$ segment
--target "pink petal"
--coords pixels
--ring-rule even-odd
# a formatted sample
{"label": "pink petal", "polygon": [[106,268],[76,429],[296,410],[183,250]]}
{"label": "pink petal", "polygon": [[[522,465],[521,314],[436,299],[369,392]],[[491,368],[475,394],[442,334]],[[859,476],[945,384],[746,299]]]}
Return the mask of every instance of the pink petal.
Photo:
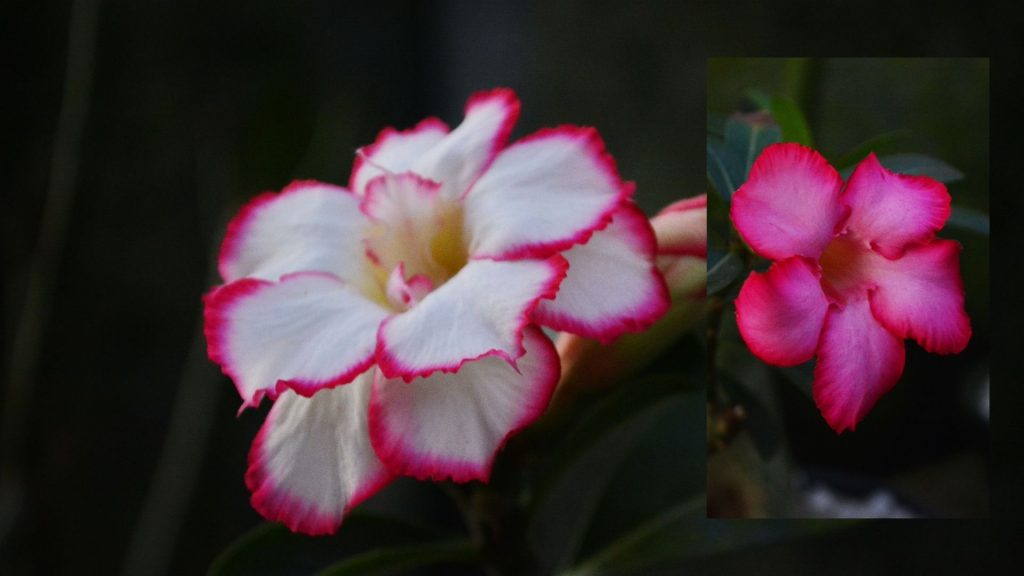
{"label": "pink petal", "polygon": [[959,269],[960,245],[953,241],[936,239],[929,243],[908,248],[900,259],[893,261],[878,257],[871,275],[877,286],[870,299],[871,309],[878,321],[899,338],[913,338],[927,351],[941,354],[958,353],[965,348],[971,336],[970,321],[964,309],[964,291]]}
{"label": "pink petal", "polygon": [[252,506],[268,520],[282,522],[292,530],[312,535],[334,533],[349,510],[376,492],[391,480],[392,476],[379,460],[370,444],[367,420],[368,403],[371,396],[374,370],[363,374],[349,385],[319,392],[308,399],[289,391],[281,395],[271,410],[250,451],[246,483],[252,494]]}
{"label": "pink petal", "polygon": [[364,274],[364,257],[360,237],[368,222],[360,211],[358,198],[345,189],[313,181],[295,181],[278,194],[266,193],[250,201],[230,223],[219,255],[219,272],[227,283],[247,276],[275,281],[282,275],[299,271],[324,271],[350,281]]}
{"label": "pink petal", "polygon": [[827,315],[819,346],[817,363],[815,367],[813,391],[816,404],[829,425],[839,434],[847,429],[853,430],[881,397],[893,387],[904,371],[905,349],[902,340],[893,335],[875,320],[866,299],[850,300],[844,308],[832,307]]}
{"label": "pink petal", "polygon": [[745,241],[760,255],[775,260],[781,260],[796,255],[817,259],[832,237],[836,226],[843,217],[838,198],[843,183],[839,175],[817,151],[794,143],[769,145],[754,163],[748,181],[736,191],[732,199],[731,214],[733,222]]}
{"label": "pink petal", "polygon": [[850,179],[842,198],[843,204],[851,210],[846,226],[884,255],[891,259],[899,257],[907,245],[927,241],[942,227],[950,214],[950,197],[942,183],[923,176],[909,176],[892,173],[883,167],[873,153],[859,164]]}
{"label": "pink petal", "polygon": [[491,91],[474,94],[467,103],[463,122],[447,136],[420,156],[409,168],[422,176],[441,183],[441,197],[449,199],[457,199],[466,193],[480,175],[484,172],[504,146],[519,115],[520,104],[514,92],[508,89],[496,89]]}
{"label": "pink petal", "polygon": [[678,201],[663,209],[651,221],[658,243],[658,255],[695,256],[706,258],[707,254],[707,198],[705,194],[699,196]]}
{"label": "pink petal", "polygon": [[356,194],[363,194],[367,183],[374,178],[383,174],[405,172],[430,149],[443,140],[448,133],[448,127],[437,118],[429,118],[422,121],[413,128],[405,131],[397,131],[393,128],[385,128],[378,136],[374,143],[359,150],[354,163],[349,186]]}
{"label": "pink petal", "polygon": [[501,259],[548,256],[585,241],[593,231],[604,227],[620,204],[632,193],[633,188],[621,182],[614,164],[595,129],[564,126],[560,128],[541,131],[506,148],[477,182],[465,200],[465,219],[470,238],[470,253],[476,257]]}
{"label": "pink petal", "polygon": [[752,352],[767,363],[782,366],[797,365],[810,359],[814,354],[828,307],[828,301],[820,286],[819,275],[815,267],[803,258],[793,257],[774,264],[763,274],[753,272],[746,280],[735,302],[738,329]]}
{"label": "pink petal", "polygon": [[446,283],[428,295],[413,308],[382,323],[378,337],[378,365],[387,378],[402,377],[407,381],[439,371],[456,372],[467,362],[492,354],[510,362],[523,355],[522,334],[534,309],[541,299],[554,297],[559,284],[565,276],[567,265],[563,258],[557,256],[547,260],[498,261],[482,260],[472,261]]}
{"label": "pink petal", "polygon": [[595,233],[587,243],[575,246],[563,254],[569,263],[568,273],[553,301],[541,301],[533,315],[536,321],[552,328],[609,341],[624,333],[641,331],[658,319],[668,308],[669,298],[664,279],[654,264],[655,241],[649,222],[636,206],[629,203],[621,207],[608,227]]}
{"label": "pink petal", "polygon": [[389,313],[345,286],[338,278],[322,273],[300,273],[286,276],[278,284],[245,278],[214,290],[205,297],[204,326],[209,355],[234,382],[244,402],[243,407],[258,405],[264,394],[273,398],[289,387],[306,397],[318,390],[347,383],[373,364],[377,328]]}
{"label": "pink petal", "polygon": [[380,378],[375,382],[369,416],[372,445],[380,458],[393,473],[440,480],[449,478],[457,482],[476,480],[488,481],[495,456],[510,436],[535,420],[546,408],[560,376],[559,358],[550,340],[535,326],[525,328],[523,339],[525,354],[518,359],[514,367],[501,358],[490,357],[464,364],[456,374],[440,374],[408,383]]}

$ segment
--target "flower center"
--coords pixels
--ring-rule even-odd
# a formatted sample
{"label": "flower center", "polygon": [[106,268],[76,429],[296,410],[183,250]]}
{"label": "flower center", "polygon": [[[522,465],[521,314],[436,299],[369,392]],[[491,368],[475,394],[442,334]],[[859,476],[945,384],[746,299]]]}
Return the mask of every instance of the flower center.
{"label": "flower center", "polygon": [[874,256],[870,248],[857,238],[847,232],[834,238],[826,248],[819,261],[822,273],[822,286],[825,292],[830,298],[843,302],[863,294],[872,287],[869,271]]}
{"label": "flower center", "polygon": [[463,212],[460,205],[450,205],[439,210],[439,228],[429,243],[429,249],[430,257],[444,278],[434,278],[435,282],[438,280],[445,281],[453,276],[468,263],[468,249],[464,238],[463,223]]}

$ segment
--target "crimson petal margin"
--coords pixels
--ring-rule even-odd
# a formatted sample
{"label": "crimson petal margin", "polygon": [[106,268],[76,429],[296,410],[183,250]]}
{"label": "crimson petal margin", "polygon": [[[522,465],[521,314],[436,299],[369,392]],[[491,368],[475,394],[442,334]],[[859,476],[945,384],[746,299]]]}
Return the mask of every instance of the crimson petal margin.
{"label": "crimson petal margin", "polygon": [[535,321],[549,327],[609,342],[625,332],[638,332],[648,327],[666,312],[670,303],[668,289],[662,274],[654,264],[656,241],[650,224],[642,212],[632,203],[626,203],[616,212],[609,226],[594,233],[587,243],[573,247],[562,254],[569,261],[569,269],[555,299],[541,301],[534,313]]}
{"label": "crimson petal margin", "polygon": [[218,269],[225,282],[250,277],[276,281],[282,275],[300,271],[321,271],[330,273],[349,281],[356,280],[364,273],[363,247],[360,238],[368,221],[359,209],[359,199],[346,189],[315,181],[295,181],[278,193],[265,193],[248,202],[230,222],[219,254]]}
{"label": "crimson petal margin", "polygon": [[875,320],[866,298],[847,301],[845,308],[832,306],[826,318],[817,352],[818,356],[814,372],[813,395],[817,406],[828,423],[838,433],[854,429],[880,398],[896,384],[904,370],[905,348],[903,341],[892,334]]}
{"label": "crimson petal margin", "polygon": [[249,455],[249,467],[245,477],[253,507],[268,520],[281,522],[294,531],[312,535],[335,533],[347,512],[389,483],[393,476],[379,460],[370,443],[367,416],[375,370],[369,370],[347,386],[321,391],[309,399],[288,391],[277,400],[252,445]]}
{"label": "crimson petal margin", "polygon": [[389,127],[381,131],[374,143],[359,149],[354,162],[349,184],[351,190],[360,195],[364,194],[367,183],[381,174],[405,172],[429,150],[443,140],[449,131],[447,125],[438,119],[432,117],[424,120],[411,129],[399,131]]}
{"label": "crimson petal margin", "polygon": [[479,258],[508,259],[548,256],[586,241],[593,232],[606,226],[614,213],[633,193],[634,186],[621,181],[616,166],[595,129],[570,126],[542,130],[514,143],[501,152],[465,197],[465,218],[471,256]]}
{"label": "crimson petal margin", "polygon": [[204,330],[208,346],[208,354],[234,382],[243,401],[243,408],[258,405],[264,395],[274,398],[289,388],[307,397],[319,390],[347,383],[374,363],[376,330],[389,313],[350,289],[338,278],[324,273],[298,273],[283,277],[280,283],[243,279],[213,290],[204,299]]}
{"label": "crimson petal margin", "polygon": [[450,280],[422,299],[416,306],[383,322],[378,333],[378,366],[386,378],[401,377],[407,381],[439,371],[456,372],[467,362],[493,355],[512,363],[523,354],[522,334],[540,300],[553,298],[566,274],[568,265],[565,259],[557,255],[545,260],[495,261],[487,260],[472,260]]}
{"label": "crimson petal margin", "polygon": [[768,363],[781,366],[792,366],[805,362],[813,356],[819,340],[829,303],[820,285],[819,274],[815,267],[803,258],[794,257],[773,264],[766,273],[752,272],[743,285],[735,301],[737,325],[741,335],[750,350],[758,357]]}
{"label": "crimson petal margin", "polygon": [[520,103],[513,90],[501,88],[477,93],[470,97],[465,108],[465,117],[462,123],[442,140],[428,150],[411,165],[410,169],[424,177],[441,183],[440,197],[452,200],[462,197],[489,166],[506,143],[520,112]]}
{"label": "crimson petal margin", "polygon": [[773,260],[783,260],[792,256],[804,256],[815,260],[821,255],[844,216],[839,200],[842,181],[837,171],[818,153],[812,149],[795,143],[769,145],[754,163],[748,180],[734,193],[731,205],[731,216],[737,230],[756,253]]}
{"label": "crimson petal margin", "polygon": [[476,480],[488,481],[495,457],[507,440],[518,431],[531,423],[545,411],[560,376],[560,361],[553,344],[536,326],[528,326],[523,333],[524,354],[514,367],[500,358],[490,357],[464,364],[457,374],[440,374],[408,382],[380,377],[375,381],[369,411],[369,421],[371,442],[379,457],[394,474],[410,475],[420,479],[451,479],[457,482]]}

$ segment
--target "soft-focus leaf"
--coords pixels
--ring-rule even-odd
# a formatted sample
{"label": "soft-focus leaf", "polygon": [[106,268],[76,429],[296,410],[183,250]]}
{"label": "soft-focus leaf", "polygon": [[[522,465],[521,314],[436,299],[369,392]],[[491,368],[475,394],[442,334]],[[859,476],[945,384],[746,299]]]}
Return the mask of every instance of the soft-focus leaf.
{"label": "soft-focus leaf", "polygon": [[854,166],[870,153],[874,152],[879,155],[887,153],[895,143],[909,135],[912,131],[905,129],[899,129],[877,135],[859,144],[852,150],[844,154],[831,162],[837,170],[844,170]]}
{"label": "soft-focus leaf", "polygon": [[752,115],[736,115],[730,118],[726,124],[725,131],[725,143],[738,154],[742,162],[742,171],[736,179],[738,187],[747,180],[751,167],[764,148],[780,141],[781,135],[780,129],[767,114],[756,114]]}
{"label": "soft-focus leaf", "polygon": [[745,266],[742,258],[734,252],[729,252],[712,267],[708,272],[707,285],[707,292],[708,296],[717,294],[725,289],[745,271]]}
{"label": "soft-focus leaf", "polygon": [[479,552],[475,544],[468,540],[434,542],[427,544],[377,549],[356,555],[335,564],[317,573],[318,576],[337,576],[388,575],[405,573],[410,569],[441,564],[452,564],[475,563],[480,561]]}
{"label": "soft-focus leaf", "polygon": [[742,161],[738,155],[722,141],[714,140],[709,138],[706,145],[707,174],[712,185],[722,198],[728,202],[735,191],[742,183]]}
{"label": "soft-focus leaf", "polygon": [[946,225],[951,226],[975,233],[984,236],[988,236],[990,224],[988,215],[976,210],[960,206],[953,206],[951,213]]}
{"label": "soft-focus leaf", "polygon": [[802,538],[853,525],[845,522],[825,520],[747,520],[735,521],[706,519],[703,496],[699,501],[684,502],[669,509],[662,515],[639,527],[599,553],[567,572],[562,576],[604,576],[642,574],[683,574],[688,560],[739,550],[753,546]]}
{"label": "soft-focus leaf", "polygon": [[724,134],[725,124],[727,120],[727,116],[716,113],[708,113],[707,118],[707,133],[724,139]]}
{"label": "soft-focus leaf", "polygon": [[276,523],[264,523],[238,538],[213,561],[208,576],[251,576],[291,574],[308,574],[331,565],[348,556],[373,550],[383,546],[408,546],[437,538],[436,531],[398,519],[357,512],[348,516],[336,535],[325,537],[312,537],[293,533],[284,526]]}
{"label": "soft-focus leaf", "polygon": [[778,95],[770,99],[770,110],[773,117],[780,127],[781,133],[781,141],[798,143],[809,147],[813,145],[810,131],[803,114],[793,99],[785,95]]}
{"label": "soft-focus leaf", "polygon": [[[923,175],[945,183],[958,181],[964,178],[964,174],[948,164],[936,158],[921,154],[908,153],[879,156],[880,163],[889,170],[898,173],[908,175]],[[853,171],[853,166],[840,172],[844,179],[848,179]]]}
{"label": "soft-focus leaf", "polygon": [[748,89],[745,93],[746,97],[757,106],[760,110],[770,111],[772,107],[772,97],[767,93],[758,89]]}
{"label": "soft-focus leaf", "polygon": [[748,430],[755,446],[762,459],[768,460],[777,453],[782,444],[782,427],[779,421],[779,416],[774,407],[767,406],[762,398],[724,370],[719,370],[719,377],[732,402],[743,407],[746,417],[742,424],[744,428]]}
{"label": "soft-focus leaf", "polygon": [[558,463],[547,481],[539,487],[531,509],[528,524],[528,538],[544,572],[562,570],[574,561],[585,536],[591,519],[615,471],[644,433],[668,411],[679,405],[681,396],[679,382],[675,377],[633,383],[629,386],[622,386],[606,397],[565,439],[552,455],[552,461]]}

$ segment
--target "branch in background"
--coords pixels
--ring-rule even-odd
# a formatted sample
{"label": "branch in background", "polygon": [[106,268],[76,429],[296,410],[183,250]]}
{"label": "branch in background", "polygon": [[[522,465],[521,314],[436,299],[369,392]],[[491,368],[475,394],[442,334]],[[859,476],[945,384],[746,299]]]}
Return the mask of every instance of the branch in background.
{"label": "branch in background", "polygon": [[82,140],[90,104],[95,54],[99,0],[74,0],[71,6],[64,87],[54,140],[47,194],[20,315],[17,322],[9,358],[2,427],[0,431],[0,543],[5,540],[20,511],[24,492],[21,470],[28,418],[44,330],[48,325],[52,300],[75,196]]}

